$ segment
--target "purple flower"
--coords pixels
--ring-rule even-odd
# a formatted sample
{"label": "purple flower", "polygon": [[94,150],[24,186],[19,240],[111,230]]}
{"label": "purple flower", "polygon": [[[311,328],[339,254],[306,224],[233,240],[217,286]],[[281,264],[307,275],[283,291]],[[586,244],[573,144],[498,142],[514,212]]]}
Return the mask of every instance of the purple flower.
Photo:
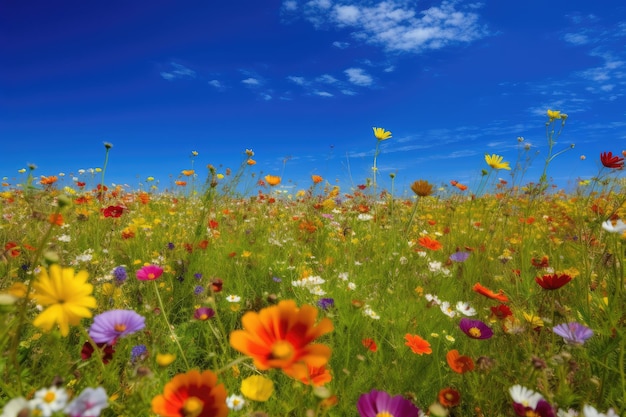
{"label": "purple flower", "polygon": [[457,251],[449,256],[449,259],[454,262],[463,262],[467,260],[469,258],[470,254],[469,252]]}
{"label": "purple flower", "polygon": [[98,417],[100,414],[102,409],[108,407],[108,400],[106,392],[101,386],[97,388],[87,388],[82,391],[80,395],[70,402],[67,406],[64,411],[66,413],[71,417]]}
{"label": "purple flower", "polygon": [[273,281],[279,283],[283,281],[278,277],[275,277],[275,275],[272,279]]}
{"label": "purple flower", "polygon": [[323,310],[327,310],[330,308],[334,307],[334,299],[330,298],[320,298],[317,303],[318,307],[322,309]]}
{"label": "purple flower", "polygon": [[201,295],[204,291],[204,287],[200,285],[199,285],[195,287],[194,292],[195,295]]}
{"label": "purple flower", "polygon": [[213,309],[206,307],[199,307],[201,308],[197,308],[194,312],[194,319],[201,320],[203,321],[211,318],[215,315],[215,311]]}
{"label": "purple flower", "polygon": [[102,343],[113,344],[119,337],[123,337],[141,330],[145,327],[145,318],[132,310],[110,310],[94,317],[94,321],[89,330],[89,334],[96,343]]}
{"label": "purple flower", "polygon": [[419,409],[410,401],[400,395],[392,397],[387,393],[383,391],[372,390],[369,393],[361,395],[357,403],[357,408],[361,417],[391,416],[398,417],[419,417]]}
{"label": "purple flower", "polygon": [[476,339],[488,339],[493,336],[493,332],[490,327],[483,322],[479,320],[475,320],[467,318],[462,318],[460,321],[459,326],[462,331],[471,338]]}
{"label": "purple flower", "polygon": [[135,345],[131,350],[131,362],[135,363],[136,361],[140,359],[144,359],[147,355],[148,354],[147,347],[143,344],[139,345]]}
{"label": "purple flower", "polygon": [[122,284],[126,281],[128,277],[127,272],[124,266],[117,266],[113,271],[113,276],[117,285],[121,285]]}
{"label": "purple flower", "polygon": [[202,273],[195,273],[194,276],[195,279],[200,280],[202,279],[203,275]]}
{"label": "purple flower", "polygon": [[169,250],[173,250],[175,247],[174,243],[170,242],[169,242],[167,246]]}
{"label": "purple flower", "polygon": [[593,335],[593,331],[589,328],[583,325],[576,322],[572,322],[568,323],[565,323],[558,325],[553,328],[553,332],[558,335],[564,338],[565,342],[570,344],[581,345],[588,339]]}

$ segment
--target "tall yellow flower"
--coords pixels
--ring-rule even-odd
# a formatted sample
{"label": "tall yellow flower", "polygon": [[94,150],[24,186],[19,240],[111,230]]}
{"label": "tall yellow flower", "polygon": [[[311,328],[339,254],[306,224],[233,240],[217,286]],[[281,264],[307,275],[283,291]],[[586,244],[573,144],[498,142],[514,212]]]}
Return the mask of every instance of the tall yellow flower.
{"label": "tall yellow flower", "polygon": [[376,138],[380,141],[386,140],[392,137],[392,133],[389,131],[385,131],[385,128],[373,127],[374,134]]}
{"label": "tall yellow flower", "polygon": [[55,323],[59,325],[62,336],[67,336],[69,332],[69,325],[79,325],[81,318],[88,318],[92,316],[90,309],[96,307],[96,299],[92,296],[93,286],[87,283],[88,272],[83,270],[75,274],[73,268],[62,268],[54,263],[47,271],[44,267],[37,276],[37,280],[33,285],[35,291],[34,296],[37,303],[48,307],[36,317],[33,324],[45,331],[50,331]]}
{"label": "tall yellow flower", "polygon": [[511,170],[510,165],[509,167],[509,162],[503,162],[503,157],[495,154],[490,155],[486,154],[485,156],[485,160],[488,165],[492,168],[498,170],[503,169],[507,170]]}

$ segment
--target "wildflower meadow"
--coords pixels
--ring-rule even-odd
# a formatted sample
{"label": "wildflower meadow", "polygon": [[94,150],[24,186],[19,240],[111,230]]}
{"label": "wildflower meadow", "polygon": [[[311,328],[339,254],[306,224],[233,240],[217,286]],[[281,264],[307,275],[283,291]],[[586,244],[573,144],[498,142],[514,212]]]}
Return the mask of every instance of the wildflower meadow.
{"label": "wildflower meadow", "polygon": [[626,301],[625,276],[626,200],[623,150],[609,149],[596,157],[601,167],[596,177],[579,181],[575,189],[564,191],[550,183],[550,162],[556,158],[567,158],[570,147],[558,148],[568,115],[549,109],[545,117],[548,148],[541,177],[530,183],[521,140],[519,161],[507,161],[498,154],[487,154],[474,188],[455,180],[439,185],[416,177],[408,197],[399,197],[393,188],[384,190],[378,168],[381,141],[393,141],[392,132],[376,126],[370,141],[376,147],[370,176],[352,189],[342,189],[316,174],[304,188],[287,194],[279,187],[286,179],[279,176],[254,177],[249,170],[256,163],[253,150],[242,150],[241,165],[228,170],[200,164],[203,157],[193,150],[190,166],[185,166],[167,191],[147,183],[135,190],[106,183],[106,162],[116,154],[113,144],[104,143],[104,165],[96,171],[75,173],[66,177],[38,173],[34,164],[21,172],[17,184],[3,183],[0,193],[0,405],[1,417],[54,416],[89,417],[357,416],[366,417],[622,416],[626,410]]}

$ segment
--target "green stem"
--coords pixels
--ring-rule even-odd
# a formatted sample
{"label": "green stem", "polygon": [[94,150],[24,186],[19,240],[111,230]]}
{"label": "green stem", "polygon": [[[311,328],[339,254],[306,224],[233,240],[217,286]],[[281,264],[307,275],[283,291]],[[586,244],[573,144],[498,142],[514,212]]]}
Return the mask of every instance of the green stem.
{"label": "green stem", "polygon": [[407,225],[405,229],[405,233],[409,233],[410,229],[411,226],[418,207],[419,200],[419,196],[415,202],[413,210],[411,216]]}
{"label": "green stem", "polygon": [[163,317],[167,327],[171,335],[177,346],[183,360],[188,371],[190,367],[182,347],[168,320],[166,310],[165,312],[164,306],[156,281],[153,281],[155,291],[161,311],[161,314]]}

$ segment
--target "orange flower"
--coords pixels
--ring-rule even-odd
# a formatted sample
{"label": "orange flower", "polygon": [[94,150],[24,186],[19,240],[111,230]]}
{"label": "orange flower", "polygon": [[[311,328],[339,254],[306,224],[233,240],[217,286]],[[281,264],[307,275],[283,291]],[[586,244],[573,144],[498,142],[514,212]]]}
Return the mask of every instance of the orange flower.
{"label": "orange flower", "polygon": [[405,345],[410,347],[413,352],[420,355],[424,354],[428,354],[433,353],[429,343],[418,335],[413,335],[406,333],[405,338],[406,342]]}
{"label": "orange flower", "polygon": [[187,184],[187,182],[185,181],[184,181],[179,180],[175,181],[175,184],[179,186],[186,186]]}
{"label": "orange flower", "polygon": [[300,379],[300,381],[307,385],[320,386],[324,385],[332,380],[332,376],[329,370],[328,370],[325,365],[317,367],[308,366],[308,375],[304,378]]}
{"label": "orange flower", "polygon": [[64,224],[64,220],[62,214],[58,213],[54,213],[49,216],[49,223],[54,225],[61,226]]}
{"label": "orange flower", "polygon": [[323,181],[323,178],[321,176],[317,175],[312,175],[311,177],[314,184],[317,184]]}
{"label": "orange flower", "polygon": [[267,175],[264,177],[266,182],[271,186],[275,186],[281,183],[281,177],[277,176],[269,175]]}
{"label": "orange flower", "polygon": [[458,350],[450,350],[446,355],[447,362],[450,367],[454,372],[462,374],[466,372],[472,371],[474,368],[474,362],[470,357],[459,354]]}
{"label": "orange flower", "polygon": [[460,403],[460,394],[457,390],[448,387],[443,389],[439,391],[438,396],[438,400],[441,405],[448,408],[456,406]]}
{"label": "orange flower", "polygon": [[489,298],[503,302],[508,302],[509,300],[508,298],[501,289],[496,293],[489,289],[483,286],[479,283],[476,283],[472,289],[476,292],[480,294]]}
{"label": "orange flower", "polygon": [[362,341],[363,346],[370,350],[372,352],[376,352],[377,350],[377,345],[375,341],[373,339],[369,338],[363,338]]}
{"label": "orange flower", "polygon": [[190,416],[201,417],[226,417],[229,411],[226,402],[227,392],[222,384],[217,384],[217,376],[212,372],[207,370],[201,373],[197,370],[192,370],[186,373],[176,375],[165,385],[163,393],[153,398],[151,403],[153,412],[164,417],[186,417]]}
{"label": "orange flower", "polygon": [[56,176],[51,176],[47,177],[42,175],[40,179],[40,184],[43,185],[51,185],[58,181],[58,177]]}
{"label": "orange flower", "polygon": [[182,173],[183,175],[188,177],[193,175],[195,174],[195,170],[191,169],[187,170],[182,170]]}
{"label": "orange flower", "polygon": [[427,236],[425,236],[418,239],[418,244],[423,247],[427,249],[434,250],[432,251],[440,250],[443,246],[441,243]]}
{"label": "orange flower", "polygon": [[256,161],[250,158],[251,159],[247,159],[246,163],[248,164],[246,165],[252,166],[256,164]]}
{"label": "orange flower", "polygon": [[283,300],[276,305],[262,309],[260,312],[247,312],[242,318],[243,330],[236,330],[230,333],[230,345],[235,349],[253,358],[255,367],[262,371],[272,368],[280,368],[288,375],[299,380],[308,377],[308,367],[323,367],[328,361],[332,352],[328,346],[321,344],[311,344],[315,339],[333,330],[333,325],[329,318],[324,318],[316,325],[318,311],[314,306],[304,305],[299,309],[294,300]]}

